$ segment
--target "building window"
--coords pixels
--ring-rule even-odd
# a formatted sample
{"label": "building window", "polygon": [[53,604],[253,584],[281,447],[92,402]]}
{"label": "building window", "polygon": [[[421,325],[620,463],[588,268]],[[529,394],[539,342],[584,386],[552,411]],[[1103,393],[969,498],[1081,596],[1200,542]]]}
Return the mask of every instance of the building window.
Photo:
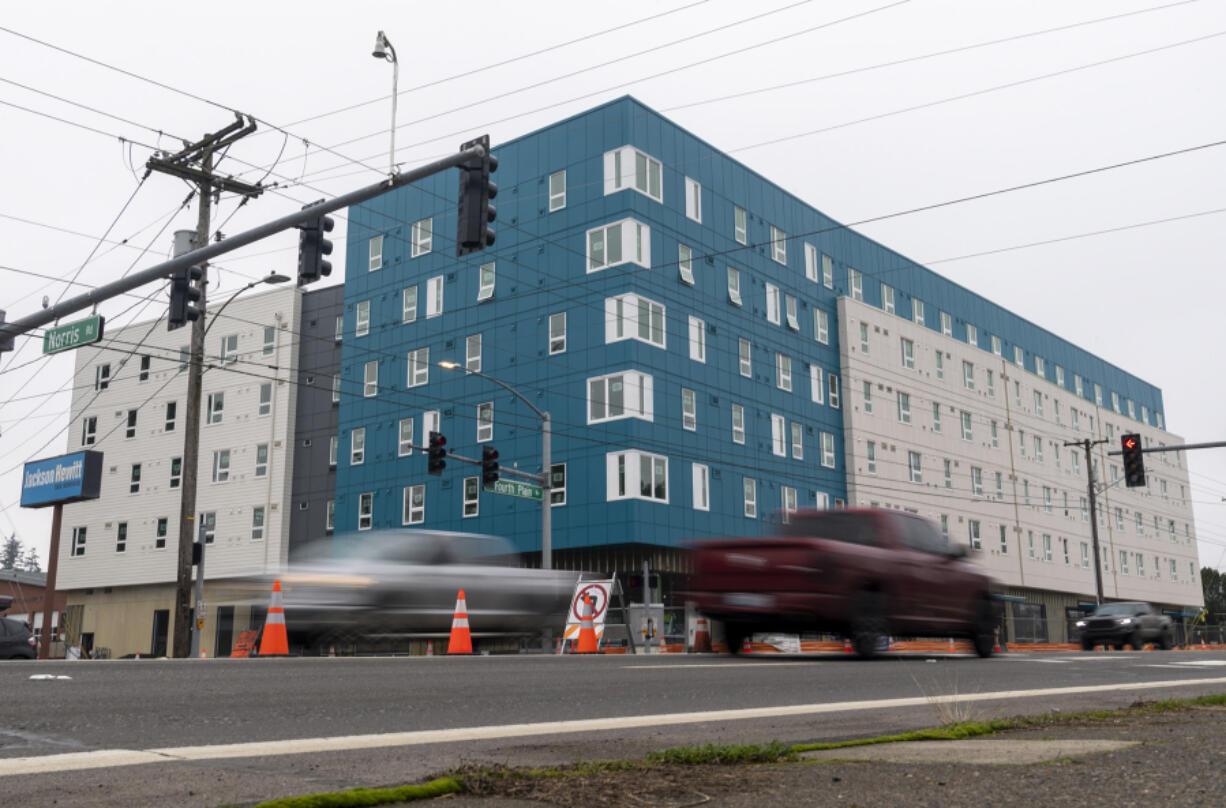
{"label": "building window", "polygon": [[819,283],[818,253],[816,247],[805,242],[804,246],[805,268],[805,274],[807,279],[815,283]]}
{"label": "building window", "polygon": [[810,374],[811,398],[814,403],[823,403],[825,387],[824,372],[822,368],[815,364],[809,364]]}
{"label": "building window", "polygon": [[976,520],[968,520],[968,531],[970,547],[973,550],[982,550],[982,545],[980,531],[980,521]]}
{"label": "building window", "polygon": [[848,267],[848,277],[850,292],[852,299],[858,301],[863,301],[863,292],[862,273],[854,269]]}
{"label": "building window", "polygon": [[212,483],[228,482],[230,463],[230,450],[226,449],[224,450],[216,450],[213,452],[212,473]]}
{"label": "building window", "polygon": [[414,418],[405,418],[399,420],[398,441],[398,456],[401,457],[411,455],[413,451]]}
{"label": "building window", "polygon": [[1052,553],[1051,538],[1050,534],[1043,534],[1043,539],[1044,561],[1051,562],[1053,558]]}
{"label": "building window", "polygon": [[411,257],[415,258],[430,253],[432,249],[432,218],[426,218],[412,223],[411,234]]}
{"label": "building window", "polygon": [[740,271],[730,266],[727,269],[728,296],[731,303],[737,306],[742,306],[741,284]]}
{"label": "building window", "polygon": [[328,499],[326,505],[325,528],[326,533],[329,534],[333,533],[335,529],[335,499]]}
{"label": "building window", "polygon": [[742,405],[733,403],[732,406],[732,436],[734,443],[741,444],[745,444],[745,430],[744,409]]}
{"label": "building window", "polygon": [[943,459],[944,483],[944,487],[947,489],[953,489],[952,480],[952,462],[948,459]]}
{"label": "building window", "polygon": [[[378,389],[378,363],[375,359],[364,364],[363,397],[373,397],[377,395]],[[261,404],[261,414],[265,414],[263,406],[263,401]],[[266,385],[268,386],[271,391],[271,385]]]}
{"label": "building window", "polygon": [[444,277],[440,275],[431,278],[427,281],[426,296],[426,317],[427,319],[439,316],[443,313],[444,307]]}
{"label": "building window", "polygon": [[835,468],[835,460],[834,437],[833,433],[821,432],[821,466],[828,468]]}
{"label": "building window", "polygon": [[658,202],[662,202],[661,166],[660,162],[630,146],[626,146],[604,154],[604,191],[606,195],[627,188],[631,188]]}
{"label": "building window", "polygon": [[1135,559],[1137,576],[1142,578],[1145,576],[1144,567],[1144,557],[1142,553],[1135,553]]}
{"label": "building window", "polygon": [[258,416],[267,416],[271,413],[272,407],[272,384],[270,383],[262,383],[259,388]]}
{"label": "building window", "polygon": [[649,375],[630,371],[588,379],[588,424],[630,417],[651,421],[653,417],[653,378]]}
{"label": "building window", "polygon": [[359,494],[358,518],[358,530],[370,530],[373,524],[373,492],[365,492]]}
{"label": "building window", "polygon": [[781,353],[776,353],[776,382],[778,388],[787,392],[792,392],[792,380],[791,357]]}
{"label": "building window", "polygon": [[252,521],[251,540],[256,541],[264,540],[265,524],[265,506],[254,506],[252,513]]}
{"label": "building window", "polygon": [[141,382],[147,381],[149,377],[151,364],[151,355],[145,354],[140,356],[140,362],[138,378]]}
{"label": "building window", "polygon": [[911,420],[910,398],[909,394],[899,391],[897,394],[897,415],[899,423],[910,424]]}
{"label": "building window", "polygon": [[786,457],[786,444],[785,429],[786,421],[783,415],[775,414],[771,414],[772,452],[777,456]]}
{"label": "building window", "polygon": [[799,331],[798,315],[797,310],[797,299],[791,295],[784,295],[785,309],[785,321],[788,327],[794,331]]}
{"label": "building window", "polygon": [[364,463],[364,456],[366,431],[365,427],[361,427],[352,429],[351,436],[351,465],[360,465]]}
{"label": "building window", "polygon": [[141,475],[141,464],[131,464],[130,483],[130,493],[139,493],[140,489]]}
{"label": "building window", "polygon": [[790,425],[791,443],[791,455],[793,459],[803,459],[803,426],[799,423],[794,422]]}
{"label": "building window", "polygon": [[216,524],[216,512],[204,512],[200,514],[200,523],[203,527],[204,539],[205,544],[211,544],[215,542]]}
{"label": "building window", "polygon": [[551,314],[549,320],[549,352],[551,355],[565,352],[566,348],[567,334],[566,326],[567,321],[565,312]]}
{"label": "building window", "polygon": [[972,494],[977,497],[983,497],[982,469],[979,467],[971,467],[971,472]]}
{"label": "building window", "polygon": [[182,457],[175,457],[171,459],[171,467],[169,485],[170,489],[176,489],[180,487],[182,475]]}
{"label": "building window", "polygon": [[664,305],[636,294],[624,294],[615,297],[607,298],[605,302],[606,324],[606,342],[610,343],[625,339],[635,339],[662,348],[666,346],[665,313]]}
{"label": "building window", "polygon": [[130,439],[136,437],[138,410],[134,409],[127,410],[125,438]]}
{"label": "building window", "polygon": [[337,315],[335,329],[335,341],[339,343],[342,339],[343,335],[344,319],[343,315]]}
{"label": "building window", "polygon": [[770,226],[770,231],[772,259],[778,263],[786,265],[787,261],[787,237],[785,232],[774,226]]}
{"label": "building window", "polygon": [[429,373],[429,347],[413,350],[408,353],[407,387],[413,387],[425,385],[428,381]]}
{"label": "building window", "polygon": [[709,469],[707,465],[694,463],[692,467],[692,496],[693,508],[697,510],[709,511],[710,507],[709,494]]}
{"label": "building window", "polygon": [[734,206],[734,239],[739,243],[743,245],[747,243],[747,224],[746,211],[742,208]]}
{"label": "building window", "polygon": [[694,179],[687,177],[685,179],[685,205],[687,218],[698,222],[702,222],[701,195],[701,185]]}
{"label": "building window", "polygon": [[85,556],[87,527],[83,526],[72,528],[72,536],[70,554],[73,557]]}
{"label": "building window", "polygon": [[632,219],[626,219],[621,221],[592,229],[587,232],[587,272],[592,272],[602,270],[628,262],[635,263],[645,268],[650,268],[650,228],[643,224]]}
{"label": "building window", "polygon": [[689,355],[692,360],[705,363],[706,359],[705,340],[705,321],[696,317],[691,316],[688,318],[689,332]]}
{"label": "building window", "polygon": [[989,369],[985,371],[986,377],[986,384],[988,395],[991,397],[995,397],[995,393],[994,374],[992,370]]}
{"label": "building window", "polygon": [[738,338],[738,348],[739,366],[740,374],[745,377],[752,377],[751,342],[745,338]]}
{"label": "building window", "polygon": [[480,372],[482,367],[482,334],[471,335],[466,338],[465,349],[466,356],[465,361],[465,367],[467,371]]}
{"label": "building window", "polygon": [[876,474],[877,470],[876,461],[876,443],[873,441],[867,441],[866,447],[867,465],[867,473],[872,474]]}
{"label": "building window", "polygon": [[911,483],[922,483],[922,461],[921,456],[918,452],[908,451],[908,457],[909,479]]}
{"label": "building window", "polygon": [[977,327],[967,322],[966,327],[966,336],[968,344],[978,347]]}
{"label": "building window", "polygon": [[495,262],[489,262],[480,266],[478,270],[479,278],[479,286],[477,298],[478,302],[486,301],[492,298],[494,294],[496,273],[495,272]]}
{"label": "building window", "polygon": [[766,319],[773,324],[779,325],[781,321],[780,316],[780,293],[778,287],[769,283],[765,283],[766,299]]}
{"label": "building window", "polygon": [[745,477],[743,481],[743,498],[744,506],[743,511],[746,518],[757,518],[757,512],[756,482],[753,478]]}
{"label": "building window", "polygon": [[94,391],[102,391],[108,389],[111,373],[110,363],[105,363],[95,367],[95,374]]}
{"label": "building window", "polygon": [[218,424],[222,423],[224,415],[224,392],[218,392],[207,395],[206,414],[206,424]]}
{"label": "building window", "polygon": [[369,256],[368,271],[376,271],[382,268],[383,264],[383,242],[384,236],[382,234],[372,237],[369,241]]}
{"label": "building window", "polygon": [[781,486],[781,502],[782,520],[785,525],[790,521],[791,514],[795,513],[797,509],[797,491],[795,487],[787,486]]}
{"label": "building window", "polygon": [[905,369],[915,369],[914,348],[914,344],[912,340],[904,338],[900,338],[902,367]]}
{"label": "building window", "polygon": [[939,402],[933,402],[932,408],[933,416],[933,423],[932,428],[934,433],[941,433],[941,406]]}
{"label": "building window", "polygon": [[[823,310],[814,308],[814,320],[815,340],[822,344],[829,344],[829,317],[827,312]],[[862,325],[865,331],[867,326]],[[866,344],[862,341],[862,347]],[[866,347],[864,352],[867,353]]]}
{"label": "building window", "polygon": [[881,288],[882,308],[886,313],[895,314],[895,290],[886,284],[882,283]]}
{"label": "building window", "polygon": [[682,388],[681,392],[682,408],[682,424],[684,429],[690,431],[696,431],[696,407],[695,394],[693,390],[686,388]]}
{"label": "building window", "polygon": [[269,448],[269,444],[265,443],[257,444],[254,476],[258,478],[267,476],[268,470]]}
{"label": "building window", "polygon": [[168,527],[168,520],[165,516],[157,519],[155,534],[155,549],[164,549],[167,543]]}
{"label": "building window", "polygon": [[863,410],[865,414],[872,414],[873,410],[872,389],[872,381],[863,381]]}
{"label": "building window", "polygon": [[566,463],[551,464],[550,485],[550,495],[551,507],[562,506],[566,505]]}
{"label": "building window", "polygon": [[832,260],[830,256],[824,254],[821,256],[822,262],[822,281],[824,286],[829,289],[833,289],[833,271]]}
{"label": "building window", "polygon": [[477,405],[477,442],[483,442],[491,441],[493,438],[494,422],[494,406],[492,401],[490,402],[484,402]]}
{"label": "building window", "polygon": [[693,271],[692,250],[689,246],[682,244],[678,244],[678,260],[679,272],[681,280],[692,287],[695,283]]}
{"label": "building window", "polygon": [[967,361],[963,361],[962,364],[964,384],[965,388],[972,391],[975,389],[974,374],[974,367],[972,363]]}
{"label": "building window", "polygon": [[925,321],[924,314],[924,306],[923,301],[917,298],[912,298],[912,313],[913,321],[918,324],[923,325]]}
{"label": "building window", "polygon": [[1119,552],[1119,569],[1120,573],[1125,575],[1129,573],[1128,560],[1128,552],[1121,550]]}
{"label": "building window", "polygon": [[1003,500],[1003,473],[998,470],[995,474],[995,488],[996,490],[995,499],[999,501]]}
{"label": "building window", "polygon": [[1017,367],[1024,368],[1024,350],[1019,346],[1014,345],[1014,362]]}
{"label": "building window", "polygon": [[341,377],[338,375],[332,375],[331,394],[331,403],[336,404],[340,403],[341,393]]}
{"label": "building window", "polygon": [[999,448],[998,431],[997,421],[990,421],[990,426],[991,448]]}
{"label": "building window", "polygon": [[355,332],[355,337],[363,336],[368,334],[370,329],[370,300],[357,302],[355,309],[356,313]]}
{"label": "building window", "polygon": [[462,515],[463,518],[475,517],[479,515],[479,508],[480,478],[474,476],[464,478],[463,483],[463,492]]}
{"label": "building window", "polygon": [[566,207],[566,169],[549,174],[549,211],[552,212],[562,209]]}
{"label": "building window", "polygon": [[839,409],[839,377],[833,373],[827,374],[829,403],[832,408]]}
{"label": "building window", "polygon": [[667,479],[668,475],[668,459],[663,456],[637,451],[626,451],[607,454],[607,491],[609,500],[634,498],[668,503]]}
{"label": "building window", "polygon": [[441,432],[441,422],[440,411],[425,411],[423,414],[423,442],[426,439],[431,431],[437,432]]}
{"label": "building window", "polygon": [[860,339],[860,351],[867,356],[869,353],[869,337],[868,324],[864,322],[859,323]]}
{"label": "building window", "polygon": [[339,437],[333,434],[329,439],[329,466],[334,469],[337,465],[339,449]]}
{"label": "building window", "polygon": [[120,522],[117,524],[116,537],[116,542],[115,549],[117,553],[122,553],[126,551],[127,528],[128,526],[126,522]]}
{"label": "building window", "polygon": [[971,414],[966,411],[960,411],[961,428],[962,438],[964,440],[969,441],[973,440]]}
{"label": "building window", "polygon": [[403,289],[403,302],[402,323],[410,323],[415,321],[417,317],[418,301],[418,290],[416,285]]}
{"label": "building window", "polygon": [[191,353],[190,346],[181,346],[179,352],[179,361],[178,372],[183,372],[190,365]]}
{"label": "building window", "polygon": [[238,334],[233,334],[221,337],[219,356],[222,364],[231,364],[237,361],[237,356]]}
{"label": "building window", "polygon": [[92,445],[96,442],[97,416],[88,416],[82,419],[82,429],[81,446],[87,446]]}

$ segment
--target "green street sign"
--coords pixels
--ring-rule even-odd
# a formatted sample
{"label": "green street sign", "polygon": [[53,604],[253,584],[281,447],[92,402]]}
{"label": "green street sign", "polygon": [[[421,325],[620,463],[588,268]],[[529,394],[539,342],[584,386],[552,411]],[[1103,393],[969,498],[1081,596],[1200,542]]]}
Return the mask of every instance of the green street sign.
{"label": "green street sign", "polygon": [[542,497],[542,488],[533,484],[503,479],[498,479],[492,488],[487,487],[483,490],[491,493],[502,494],[541,501]]}
{"label": "green street sign", "polygon": [[47,330],[44,335],[43,354],[50,354],[73,349],[99,341],[103,335],[104,320],[102,316],[95,315],[84,320],[61,325]]}

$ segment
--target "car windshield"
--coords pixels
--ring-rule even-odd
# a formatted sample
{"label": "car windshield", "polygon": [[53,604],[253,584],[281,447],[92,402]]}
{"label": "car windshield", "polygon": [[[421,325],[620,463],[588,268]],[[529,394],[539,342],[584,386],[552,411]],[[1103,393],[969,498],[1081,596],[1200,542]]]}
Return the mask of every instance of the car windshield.
{"label": "car windshield", "polygon": [[867,514],[826,512],[818,514],[794,514],[782,530],[784,535],[794,537],[833,539],[858,544],[875,545],[874,534],[875,524],[873,518]]}
{"label": "car windshield", "polygon": [[1094,616],[1132,616],[1144,610],[1144,605],[1136,603],[1116,603],[1103,605],[1095,609]]}

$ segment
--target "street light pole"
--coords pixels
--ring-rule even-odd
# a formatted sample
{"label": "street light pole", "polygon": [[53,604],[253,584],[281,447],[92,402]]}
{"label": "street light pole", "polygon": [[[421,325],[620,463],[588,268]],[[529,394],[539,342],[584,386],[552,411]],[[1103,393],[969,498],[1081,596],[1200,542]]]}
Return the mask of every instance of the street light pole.
{"label": "street light pole", "polygon": [[450,370],[462,369],[465,373],[477,376],[497,384],[525,403],[542,421],[542,473],[536,478],[542,488],[542,546],[541,569],[552,569],[551,512],[551,422],[549,413],[541,410],[512,386],[495,377],[463,367],[455,362],[443,361],[438,363],[440,367]]}
{"label": "street light pole", "polygon": [[396,172],[395,163],[395,145],[398,91],[398,59],[394,48],[383,31],[378,31],[376,39],[376,44],[372,52],[372,57],[391,62],[393,66],[393,83],[391,120],[389,163],[389,176],[394,176]]}

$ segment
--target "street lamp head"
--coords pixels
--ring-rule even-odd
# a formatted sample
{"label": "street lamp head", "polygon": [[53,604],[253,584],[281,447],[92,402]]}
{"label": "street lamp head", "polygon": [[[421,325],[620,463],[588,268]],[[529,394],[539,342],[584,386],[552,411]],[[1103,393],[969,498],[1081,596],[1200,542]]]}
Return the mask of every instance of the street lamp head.
{"label": "street lamp head", "polygon": [[456,369],[460,367],[457,362],[445,360],[438,362],[439,366],[446,369]]}
{"label": "street lamp head", "polygon": [[291,280],[289,276],[274,272],[266,276],[263,280],[264,283],[271,284],[279,284],[287,282]]}
{"label": "street lamp head", "polygon": [[[372,54],[373,57],[381,60],[394,60],[394,51],[391,47],[391,43],[387,38],[384,32],[380,30],[377,34],[376,41]],[[392,55],[389,59],[389,49],[392,51]]]}

